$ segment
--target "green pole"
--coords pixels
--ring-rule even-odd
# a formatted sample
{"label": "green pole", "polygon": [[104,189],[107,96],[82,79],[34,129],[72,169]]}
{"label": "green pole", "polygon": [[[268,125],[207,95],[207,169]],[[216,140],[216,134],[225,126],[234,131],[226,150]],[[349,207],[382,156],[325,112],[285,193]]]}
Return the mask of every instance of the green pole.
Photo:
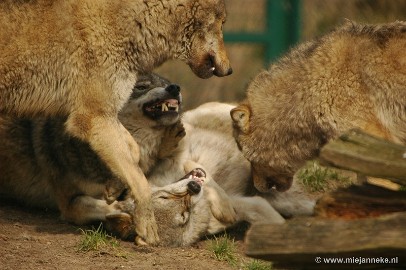
{"label": "green pole", "polygon": [[301,0],[267,0],[266,5],[266,28],[264,33],[249,33],[245,32],[231,33],[225,33],[224,38],[226,42],[243,42],[264,44],[265,48],[265,52],[264,61],[266,65],[275,60],[291,46],[299,41],[300,37],[301,22],[300,19],[301,9],[300,11],[301,4]]}

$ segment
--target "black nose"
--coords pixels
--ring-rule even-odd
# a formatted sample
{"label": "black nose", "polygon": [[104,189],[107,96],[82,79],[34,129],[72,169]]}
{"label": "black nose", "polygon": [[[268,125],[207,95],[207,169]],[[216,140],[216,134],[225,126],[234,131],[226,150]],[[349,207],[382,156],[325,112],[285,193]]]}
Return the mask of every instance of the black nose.
{"label": "black nose", "polygon": [[187,185],[188,191],[192,194],[197,194],[201,191],[201,187],[198,183],[194,181],[190,181]]}
{"label": "black nose", "polygon": [[175,84],[172,84],[168,86],[165,89],[168,93],[175,97],[179,95],[180,91],[180,87],[179,86]]}

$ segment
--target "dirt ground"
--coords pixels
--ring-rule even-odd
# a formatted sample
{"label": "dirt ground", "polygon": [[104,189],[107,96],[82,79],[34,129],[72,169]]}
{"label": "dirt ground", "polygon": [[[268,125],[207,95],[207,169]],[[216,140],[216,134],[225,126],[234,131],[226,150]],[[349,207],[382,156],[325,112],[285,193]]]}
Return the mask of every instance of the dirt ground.
{"label": "dirt ground", "polygon": [[[82,252],[78,251],[78,245],[84,237],[78,227],[60,220],[57,213],[29,209],[6,202],[0,201],[0,270],[29,269],[138,269],[237,269],[226,262],[217,261],[207,247],[208,240],[202,241],[192,247],[178,248],[150,247],[137,247],[133,243],[121,241],[118,248],[112,248],[98,252],[94,251]],[[238,252],[243,256],[243,239],[236,239]]]}

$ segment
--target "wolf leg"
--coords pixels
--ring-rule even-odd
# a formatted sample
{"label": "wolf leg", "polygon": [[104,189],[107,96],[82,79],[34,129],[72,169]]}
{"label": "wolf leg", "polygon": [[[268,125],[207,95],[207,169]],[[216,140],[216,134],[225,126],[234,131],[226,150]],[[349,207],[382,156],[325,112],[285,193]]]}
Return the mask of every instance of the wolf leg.
{"label": "wolf leg", "polygon": [[177,123],[171,126],[166,128],[165,131],[159,151],[158,156],[161,159],[165,158],[170,157],[173,155],[178,145],[181,140],[186,134],[185,129],[181,121],[178,121]]}
{"label": "wolf leg", "polygon": [[58,204],[63,218],[68,221],[78,225],[88,224],[93,222],[102,221],[106,221],[106,215],[113,213],[116,213],[121,211],[117,201],[109,205],[105,200],[97,199],[93,197],[85,195],[80,195],[80,196],[65,199],[63,203],[60,199]]}
{"label": "wolf leg", "polygon": [[124,201],[114,201],[113,203],[109,204],[104,200],[85,195],[81,195],[69,200],[65,200],[68,204],[61,202],[59,204],[62,216],[66,220],[78,225],[89,224],[95,222],[104,222],[107,230],[123,239],[133,238],[135,233],[132,215],[135,206],[132,199],[128,199]]}
{"label": "wolf leg", "polygon": [[90,113],[82,114],[71,115],[66,124],[67,131],[74,136],[81,138],[89,143],[92,148],[125,186],[128,186],[131,192],[131,196],[137,206],[134,212],[134,220],[138,243],[156,244],[159,240],[156,224],[151,202],[151,191],[146,178],[143,173],[138,164],[139,160],[139,147],[130,134],[120,122],[115,117],[99,116],[95,116]]}
{"label": "wolf leg", "polygon": [[264,199],[258,196],[250,197],[236,196],[232,196],[231,198],[235,209],[237,214],[238,221],[246,221],[251,224],[258,223],[269,223],[280,224],[285,222],[285,219]]}

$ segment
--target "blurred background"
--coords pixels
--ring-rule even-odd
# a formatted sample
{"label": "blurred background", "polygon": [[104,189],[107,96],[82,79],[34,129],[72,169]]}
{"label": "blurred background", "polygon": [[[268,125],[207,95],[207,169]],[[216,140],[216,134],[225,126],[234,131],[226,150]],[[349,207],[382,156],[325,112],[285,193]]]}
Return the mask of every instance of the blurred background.
{"label": "blurred background", "polygon": [[257,0],[225,0],[227,9],[227,21],[224,27],[224,31],[227,51],[234,72],[231,76],[220,78],[215,77],[205,80],[197,78],[185,64],[178,61],[170,61],[154,71],[181,86],[184,99],[184,110],[195,108],[205,102],[211,101],[232,102],[239,102],[244,98],[246,86],[254,76],[266,67],[297,42],[308,40],[327,32],[343,22],[345,18],[359,22],[368,23],[378,23],[391,22],[397,20],[406,20],[406,0]]}

